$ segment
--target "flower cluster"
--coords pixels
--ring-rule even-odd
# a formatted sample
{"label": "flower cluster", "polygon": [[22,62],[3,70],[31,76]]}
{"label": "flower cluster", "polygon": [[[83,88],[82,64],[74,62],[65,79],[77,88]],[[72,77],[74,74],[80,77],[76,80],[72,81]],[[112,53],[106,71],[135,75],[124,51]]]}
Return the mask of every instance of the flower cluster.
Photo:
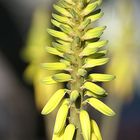
{"label": "flower cluster", "polygon": [[91,105],[95,109],[108,116],[113,116],[115,113],[106,105],[98,99],[107,96],[107,92],[103,88],[98,85],[98,82],[107,82],[112,80],[115,78],[113,75],[97,73],[91,73],[93,68],[106,64],[110,59],[105,57],[107,50],[102,48],[109,42],[105,40],[100,40],[100,37],[103,33],[106,27],[92,27],[92,23],[101,18],[103,14],[100,9],[96,8],[101,5],[101,0],[59,0],[57,4],[53,6],[56,12],[52,14],[52,19],[51,21],[54,26],[54,29],[48,29],[49,34],[54,37],[54,41],[51,46],[46,47],[47,52],[51,54],[59,56],[59,61],[50,63],[43,63],[42,65],[45,69],[58,71],[58,73],[48,77],[44,78],[44,83],[49,84],[55,84],[61,82],[67,82],[67,89],[60,89],[54,93],[43,109],[41,113],[45,115],[51,112],[60,104],[60,107],[57,114],[54,130],[53,140],[74,140],[74,136],[76,140],[101,140],[102,138],[98,126],[94,120],[90,118],[88,112],[84,109],[87,104]]}

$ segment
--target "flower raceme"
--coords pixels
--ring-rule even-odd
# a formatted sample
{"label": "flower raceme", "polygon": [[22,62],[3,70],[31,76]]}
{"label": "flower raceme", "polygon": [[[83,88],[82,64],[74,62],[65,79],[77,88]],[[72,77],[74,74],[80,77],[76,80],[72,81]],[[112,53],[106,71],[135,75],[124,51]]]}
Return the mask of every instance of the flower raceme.
{"label": "flower raceme", "polygon": [[52,46],[47,46],[46,49],[48,53],[55,55],[59,57],[59,61],[50,63],[43,63],[42,65],[45,69],[58,71],[58,73],[49,76],[44,78],[43,81],[46,84],[56,84],[60,82],[67,82],[67,89],[60,89],[54,93],[43,109],[41,113],[45,115],[50,113],[60,104],[60,108],[58,111],[54,128],[53,140],[73,140],[74,138],[77,140],[102,140],[101,134],[98,126],[95,121],[91,119],[88,113],[84,108],[88,104],[100,112],[108,116],[112,116],[116,113],[101,101],[98,99],[107,96],[107,92],[101,87],[96,82],[107,82],[113,80],[115,76],[108,74],[94,73],[93,74],[91,70],[98,66],[106,64],[110,59],[105,57],[107,51],[103,47],[107,45],[108,41],[104,40],[100,40],[100,37],[103,33],[106,27],[105,26],[99,27],[92,27],[92,23],[101,18],[103,14],[100,9],[96,9],[101,5],[101,0],[59,0],[58,3],[53,6],[55,11],[52,15],[52,19],[51,21],[54,26],[54,29],[48,29],[49,34],[54,37],[54,41],[52,42]]}

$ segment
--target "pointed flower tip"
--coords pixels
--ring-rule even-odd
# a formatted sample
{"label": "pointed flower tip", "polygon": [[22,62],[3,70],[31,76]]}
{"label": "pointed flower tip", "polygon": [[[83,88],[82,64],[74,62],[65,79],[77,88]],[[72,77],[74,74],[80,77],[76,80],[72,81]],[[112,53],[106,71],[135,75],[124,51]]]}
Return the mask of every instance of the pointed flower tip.
{"label": "pointed flower tip", "polygon": [[50,33],[52,29],[48,28],[46,29],[48,34],[49,33]]}
{"label": "pointed flower tip", "polygon": [[109,107],[101,101],[95,98],[91,98],[87,99],[88,103],[97,110],[103,114],[107,116],[114,116],[115,114],[115,112]]}
{"label": "pointed flower tip", "polygon": [[108,26],[106,26],[101,27],[103,28],[104,31],[107,27]]}
{"label": "pointed flower tip", "polygon": [[41,111],[42,116],[43,115],[47,115],[47,114],[44,109]]}
{"label": "pointed flower tip", "polygon": [[115,116],[116,114],[114,111],[113,112],[112,116]]}
{"label": "pointed flower tip", "polygon": [[116,76],[114,74],[113,77],[114,75],[113,80],[117,79],[116,78]]}

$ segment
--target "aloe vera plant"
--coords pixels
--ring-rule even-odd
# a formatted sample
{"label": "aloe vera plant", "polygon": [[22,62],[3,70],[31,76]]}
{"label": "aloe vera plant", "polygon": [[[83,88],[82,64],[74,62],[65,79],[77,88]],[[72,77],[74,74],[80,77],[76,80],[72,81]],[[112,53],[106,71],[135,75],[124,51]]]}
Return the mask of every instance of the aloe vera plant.
{"label": "aloe vera plant", "polygon": [[103,88],[99,86],[97,82],[105,82],[113,80],[115,77],[109,74],[91,73],[91,70],[98,66],[106,64],[110,59],[105,57],[107,50],[102,48],[109,42],[105,40],[99,40],[104,31],[106,27],[105,26],[97,27],[93,27],[92,23],[101,18],[104,14],[97,8],[101,5],[101,0],[59,0],[58,3],[53,5],[55,11],[52,15],[52,19],[51,21],[55,28],[47,30],[50,35],[54,37],[54,41],[53,41],[51,46],[46,47],[47,52],[60,57],[59,62],[43,63],[42,65],[45,69],[58,71],[58,73],[51,75],[43,80],[46,84],[56,84],[62,82],[66,82],[68,86],[64,89],[60,89],[54,93],[43,109],[42,114],[46,115],[50,113],[59,105],[60,105],[56,118],[52,140],[93,140],[102,140],[101,134],[97,124],[89,115],[85,108],[88,104],[97,110],[104,114],[108,116],[112,116],[116,113],[101,101],[98,99],[107,96],[107,92]]}

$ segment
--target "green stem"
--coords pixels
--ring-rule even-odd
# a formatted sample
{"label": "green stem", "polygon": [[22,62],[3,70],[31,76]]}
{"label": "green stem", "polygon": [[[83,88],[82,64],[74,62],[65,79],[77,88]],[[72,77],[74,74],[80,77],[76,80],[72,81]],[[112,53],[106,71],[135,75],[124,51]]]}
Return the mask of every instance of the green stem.
{"label": "green stem", "polygon": [[[79,56],[75,51],[75,55],[74,55],[75,57],[77,61],[76,61],[77,63],[74,67],[73,65],[73,69],[72,76],[74,80],[73,81],[71,84],[71,91],[76,90],[80,93],[81,93],[81,95],[80,99],[82,100],[83,98],[82,92],[80,88],[83,82],[82,81],[81,77],[80,77],[77,75],[79,67],[80,67],[81,63],[81,62],[79,64],[79,61],[82,61],[79,59],[81,58],[76,58],[78,56]],[[81,132],[81,128],[80,123],[78,110],[79,110],[76,106],[75,104],[78,104],[76,103],[72,103],[70,110],[70,123],[72,123],[76,126],[77,130],[75,137],[75,140],[83,140],[83,138]],[[82,101],[77,100],[78,103],[80,107],[81,109],[81,103]]]}
{"label": "green stem", "polygon": [[77,110],[75,106],[72,106],[70,109],[70,122],[75,125],[77,130],[75,136],[75,138],[73,139],[78,140],[83,140],[83,136],[82,136],[80,123],[78,110]]}
{"label": "green stem", "polygon": [[70,89],[71,91],[76,90],[79,92],[80,96],[80,100],[76,100],[75,103],[71,103],[70,114],[70,123],[74,124],[76,127],[76,133],[74,139],[77,140],[83,140],[83,138],[81,128],[79,116],[79,110],[82,109],[83,95],[83,91],[81,89],[82,84],[83,86],[84,79],[79,74],[78,76],[78,71],[82,66],[83,64],[82,60],[79,55],[81,53],[82,49],[82,40],[80,39],[81,37],[81,31],[79,30],[79,26],[83,21],[83,19],[80,14],[80,8],[79,1],[75,1],[76,4],[74,8],[77,14],[78,15],[74,18],[73,19],[73,23],[74,23],[72,28],[75,33],[71,47],[71,49],[73,52],[72,58],[71,61],[71,66],[72,70],[71,75],[73,80],[70,84]]}

